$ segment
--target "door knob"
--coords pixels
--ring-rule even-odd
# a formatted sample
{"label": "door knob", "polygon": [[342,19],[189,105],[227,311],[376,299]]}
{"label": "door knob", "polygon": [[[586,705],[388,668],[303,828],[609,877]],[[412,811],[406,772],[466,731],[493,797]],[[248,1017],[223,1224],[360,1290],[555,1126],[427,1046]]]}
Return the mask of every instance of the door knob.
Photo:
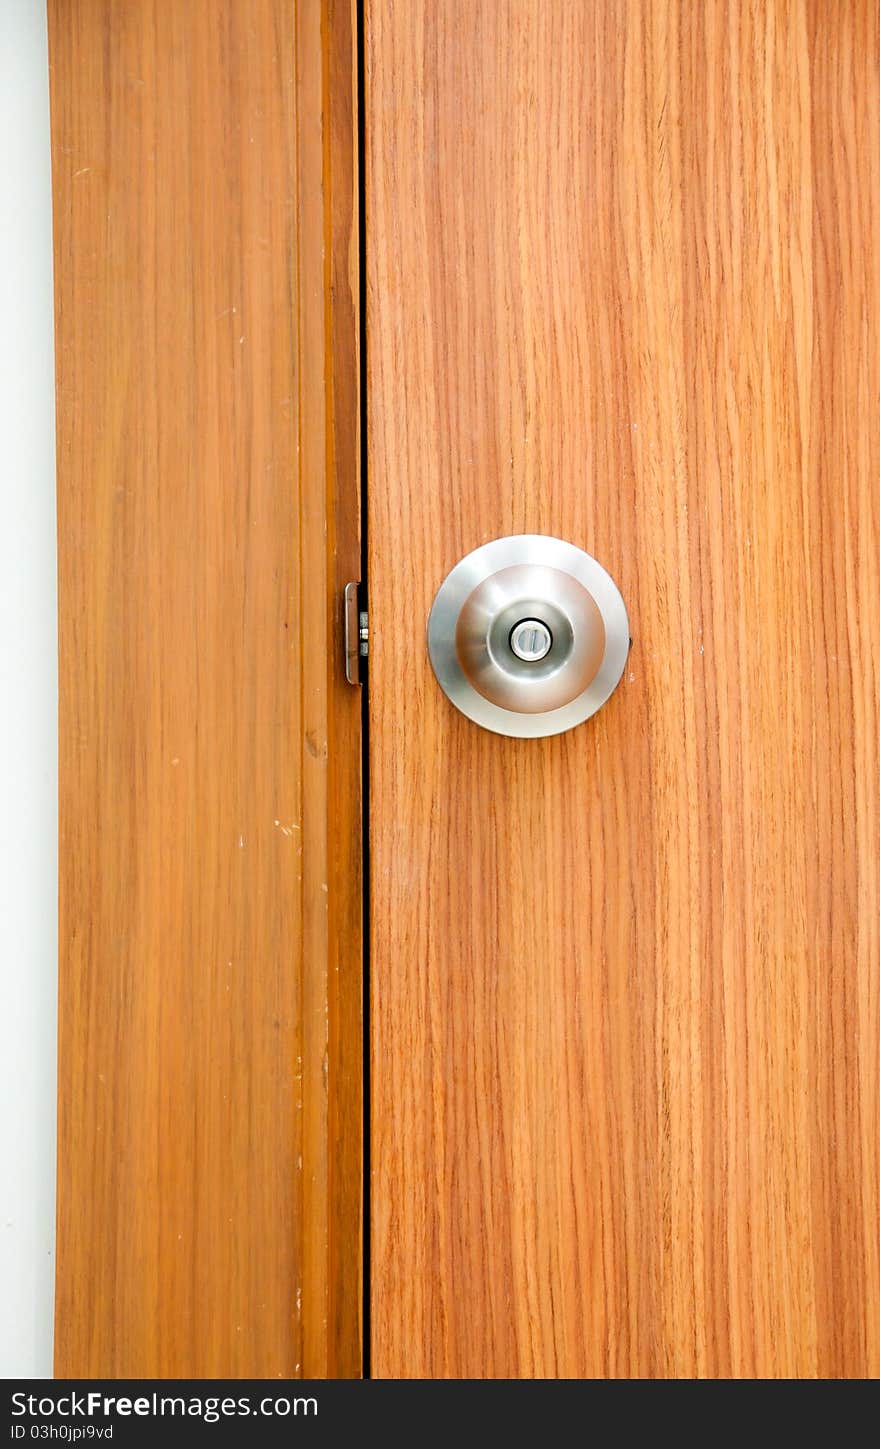
{"label": "door knob", "polygon": [[560,733],[586,720],[606,702],[622,676],[630,644],[628,616],[621,594],[608,573],[593,557],[568,542],[545,535],[516,535],[491,541],[465,556],[448,574],[435,596],[428,623],[428,649],[433,670],[447,697],[472,721],[496,733],[521,737],[541,737]]}

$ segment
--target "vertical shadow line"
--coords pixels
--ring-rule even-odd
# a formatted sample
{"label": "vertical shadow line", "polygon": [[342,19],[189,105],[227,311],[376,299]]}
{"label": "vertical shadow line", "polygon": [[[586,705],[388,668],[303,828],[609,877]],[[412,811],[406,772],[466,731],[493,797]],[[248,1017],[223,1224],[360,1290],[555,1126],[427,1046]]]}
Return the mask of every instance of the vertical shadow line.
{"label": "vertical shadow line", "polygon": [[[363,959],[363,1230],[363,1302],[362,1307],[363,1377],[371,1377],[371,1267],[370,1234],[371,1178],[371,1096],[370,929],[370,796],[369,657],[362,661],[362,861],[363,907],[362,943]],[[368,457],[367,320],[366,227],[365,0],[357,0],[357,165],[358,175],[359,321],[361,573],[359,609],[368,610]]]}

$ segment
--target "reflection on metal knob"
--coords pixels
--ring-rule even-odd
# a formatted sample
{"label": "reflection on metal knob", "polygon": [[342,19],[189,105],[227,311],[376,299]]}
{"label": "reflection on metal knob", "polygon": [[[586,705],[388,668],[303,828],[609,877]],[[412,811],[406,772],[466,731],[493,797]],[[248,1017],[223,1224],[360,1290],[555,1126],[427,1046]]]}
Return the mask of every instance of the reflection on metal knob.
{"label": "reflection on metal knob", "polygon": [[429,617],[428,644],[432,666],[443,691],[466,716],[487,729],[510,736],[537,737],[557,734],[587,719],[607,700],[622,676],[630,642],[627,612],[615,583],[595,559],[569,543],[544,535],[520,535],[495,540],[475,550],[456,565],[439,588]]}

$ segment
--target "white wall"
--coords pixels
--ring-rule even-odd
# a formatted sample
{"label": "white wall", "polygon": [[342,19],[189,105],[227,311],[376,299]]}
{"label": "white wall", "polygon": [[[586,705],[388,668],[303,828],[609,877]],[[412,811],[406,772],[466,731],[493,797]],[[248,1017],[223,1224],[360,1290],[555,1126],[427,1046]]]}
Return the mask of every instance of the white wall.
{"label": "white wall", "polygon": [[57,945],[56,668],[55,500],[49,115],[45,0],[0,0],[0,519],[0,997],[0,1377],[51,1375],[54,1245],[56,972]]}

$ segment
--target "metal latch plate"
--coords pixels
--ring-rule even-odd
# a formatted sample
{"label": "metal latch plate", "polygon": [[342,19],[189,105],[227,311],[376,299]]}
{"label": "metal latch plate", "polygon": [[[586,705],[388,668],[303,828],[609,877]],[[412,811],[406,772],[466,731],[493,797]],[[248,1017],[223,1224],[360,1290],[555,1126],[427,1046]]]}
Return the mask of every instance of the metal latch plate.
{"label": "metal latch plate", "polygon": [[358,587],[357,582],[349,582],[344,588],[344,643],[346,680],[355,686],[361,682],[360,667],[360,660],[368,656],[368,616],[366,611],[359,608]]}

